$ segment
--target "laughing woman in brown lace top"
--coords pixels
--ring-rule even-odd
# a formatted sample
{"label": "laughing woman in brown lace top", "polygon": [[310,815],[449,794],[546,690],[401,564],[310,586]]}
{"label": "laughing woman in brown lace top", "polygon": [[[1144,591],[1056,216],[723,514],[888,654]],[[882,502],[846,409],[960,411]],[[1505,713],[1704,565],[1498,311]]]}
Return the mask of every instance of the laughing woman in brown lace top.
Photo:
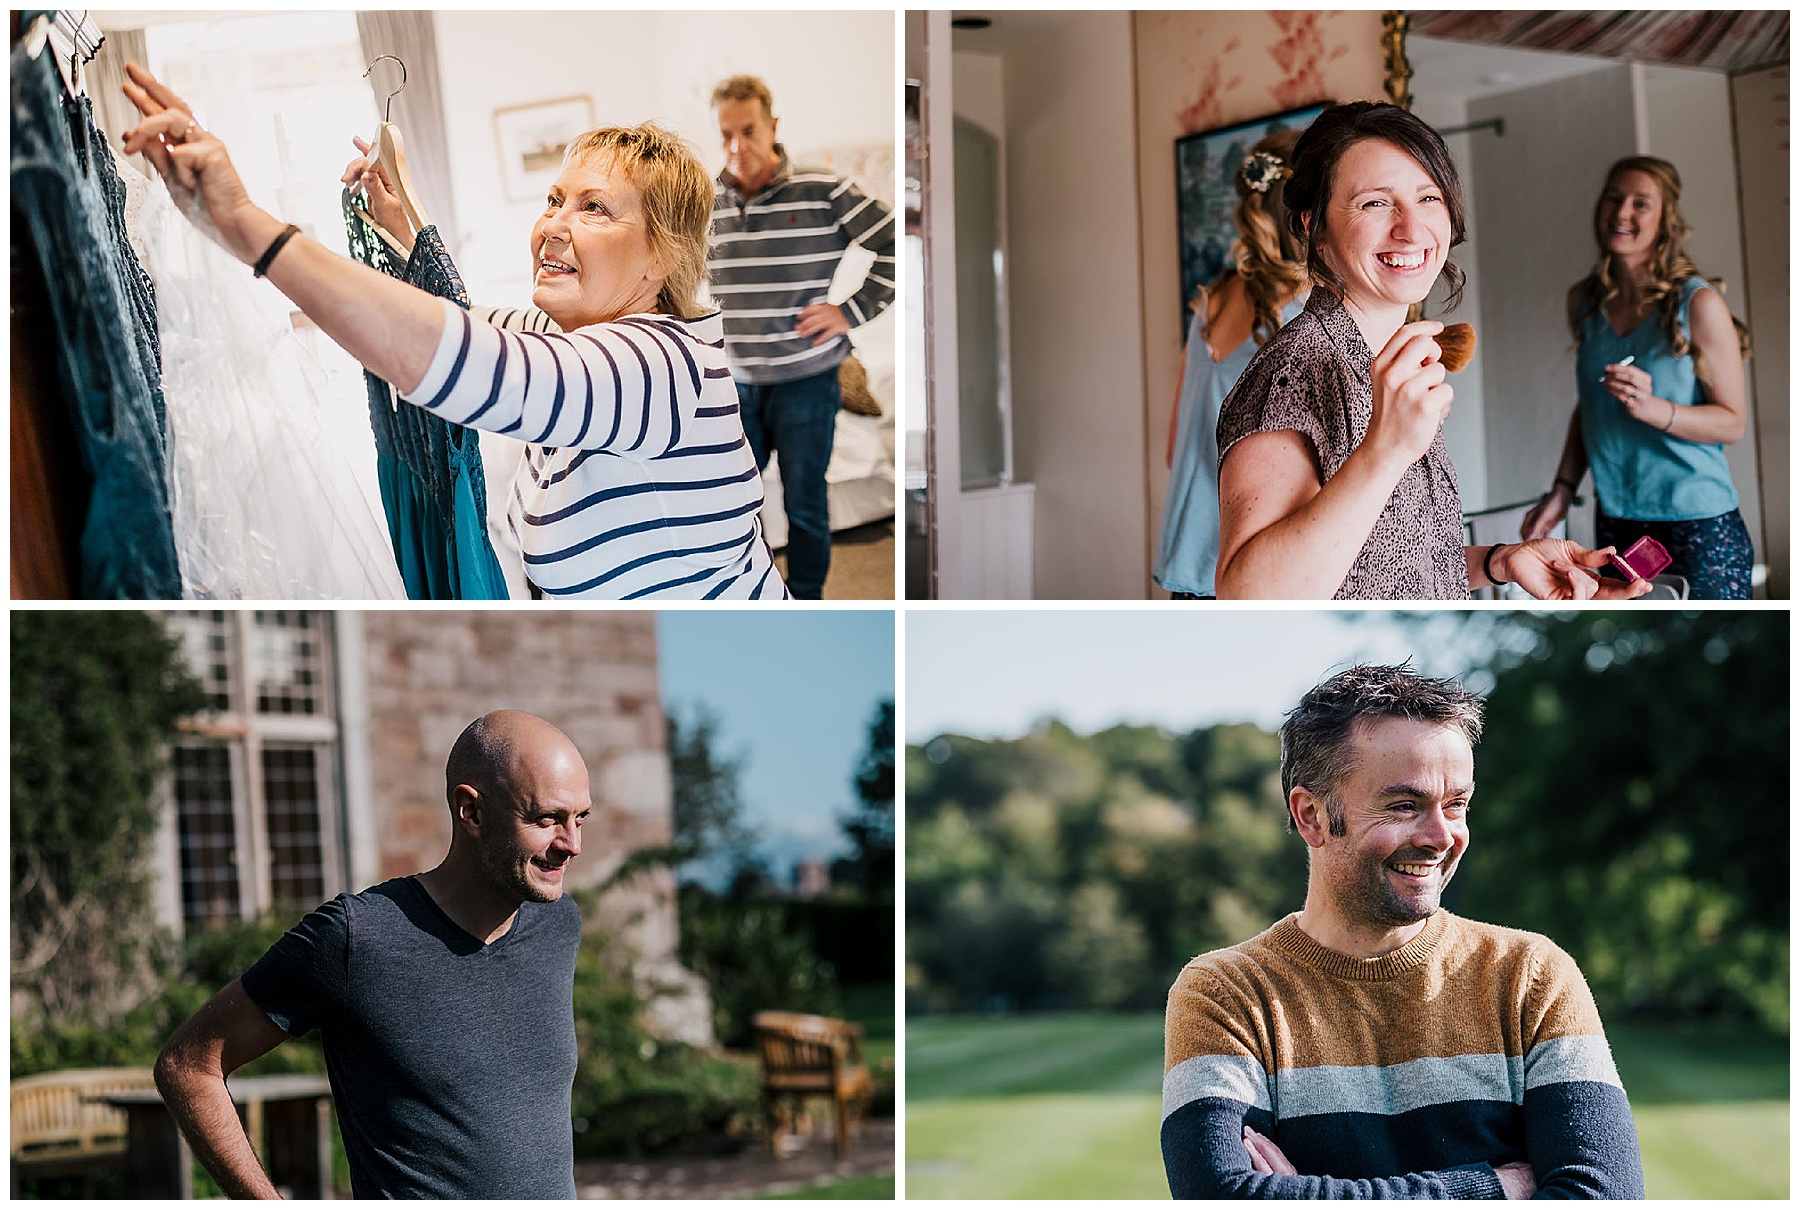
{"label": "laughing woman in brown lace top", "polygon": [[1637,597],[1648,584],[1600,580],[1592,571],[1607,564],[1607,555],[1557,538],[1479,547],[1464,546],[1459,486],[1440,429],[1453,397],[1434,337],[1444,326],[1436,321],[1405,322],[1409,306],[1423,301],[1442,272],[1459,296],[1462,274],[1446,257],[1465,235],[1460,183],[1440,137],[1421,120],[1391,104],[1356,102],[1330,108],[1301,136],[1285,191],[1289,220],[1306,241],[1314,289],[1305,312],[1264,345],[1224,404],[1219,424],[1221,536],[1217,583],[1220,598],[1465,599],[1472,588],[1515,582],[1536,598]]}

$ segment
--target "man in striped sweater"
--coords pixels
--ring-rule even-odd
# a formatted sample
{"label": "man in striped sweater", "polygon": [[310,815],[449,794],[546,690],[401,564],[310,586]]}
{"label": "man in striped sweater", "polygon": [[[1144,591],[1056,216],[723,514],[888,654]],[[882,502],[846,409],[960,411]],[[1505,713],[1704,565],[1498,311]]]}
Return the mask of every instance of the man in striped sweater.
{"label": "man in striped sweater", "polygon": [[1282,777],[1292,826],[1310,848],[1305,906],[1253,940],[1193,959],[1171,989],[1167,1011],[1162,1146],[1170,1189],[1177,1198],[1643,1198],[1643,1180],[1634,1123],[1589,990],[1571,958],[1543,936],[1461,919],[1439,908],[1439,899],[1470,839],[1466,815],[1473,790],[1473,748],[1481,729],[1481,700],[1453,682],[1418,677],[1405,668],[1354,667],[1308,692],[1282,727]]}
{"label": "man in striped sweater", "polygon": [[[825,172],[791,168],[785,149],[777,140],[771,93],[755,76],[735,76],[717,85],[712,98],[727,159],[715,187],[713,240],[708,264],[713,297],[724,313],[726,347],[740,399],[743,426],[760,469],[778,453],[788,525],[787,585],[794,597],[819,599],[829,567],[831,542],[826,479],[839,407],[838,366],[852,351],[846,332],[880,314],[895,297],[894,224],[890,210],[846,179]],[[862,286],[841,307],[825,300],[844,251],[854,242],[875,255]]]}

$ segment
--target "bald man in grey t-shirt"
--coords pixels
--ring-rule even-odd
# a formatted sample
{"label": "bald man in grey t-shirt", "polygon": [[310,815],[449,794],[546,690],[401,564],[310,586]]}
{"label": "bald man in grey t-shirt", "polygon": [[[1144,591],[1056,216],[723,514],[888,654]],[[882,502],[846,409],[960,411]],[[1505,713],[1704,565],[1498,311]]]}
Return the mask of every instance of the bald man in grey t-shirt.
{"label": "bald man in grey t-shirt", "polygon": [[192,1149],[229,1197],[277,1197],[232,1107],[225,1076],[289,1037],[320,1029],[357,1197],[573,1198],[571,1088],[576,1069],[572,985],[581,924],[579,910],[561,895],[564,870],[580,849],[580,827],[590,808],[587,770],[575,746],[550,723],[518,711],[499,711],[472,722],[451,750],[446,779],[453,833],[449,854],[437,868],[334,899],[312,913],[174,1033],[155,1066],[158,1087]]}

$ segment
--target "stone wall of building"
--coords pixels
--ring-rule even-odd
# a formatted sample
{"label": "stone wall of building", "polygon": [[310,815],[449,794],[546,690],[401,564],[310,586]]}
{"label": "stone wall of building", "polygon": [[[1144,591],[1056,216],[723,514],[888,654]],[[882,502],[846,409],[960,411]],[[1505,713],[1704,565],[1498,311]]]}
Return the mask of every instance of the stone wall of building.
{"label": "stone wall of building", "polygon": [[[373,813],[382,879],[432,868],[448,849],[450,829],[443,767],[452,743],[472,719],[504,707],[536,713],[562,729],[580,749],[590,773],[593,808],[567,881],[571,889],[599,886],[634,849],[668,844],[672,829],[672,796],[657,668],[655,615],[648,612],[547,610],[477,611],[412,610],[364,614],[366,691],[370,723]],[[649,1017],[658,1033],[700,1045],[711,1039],[704,985],[676,962],[677,934],[673,877],[660,870],[608,892],[587,927],[611,930],[633,956],[639,986],[652,995]]]}

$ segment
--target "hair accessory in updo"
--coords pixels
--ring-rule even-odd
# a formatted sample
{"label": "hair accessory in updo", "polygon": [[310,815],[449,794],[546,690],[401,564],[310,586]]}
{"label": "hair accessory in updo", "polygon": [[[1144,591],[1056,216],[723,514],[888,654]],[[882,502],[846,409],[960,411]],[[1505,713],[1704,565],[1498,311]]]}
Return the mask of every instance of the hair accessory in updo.
{"label": "hair accessory in updo", "polygon": [[1278,157],[1266,151],[1255,153],[1247,157],[1239,169],[1239,178],[1247,188],[1256,193],[1265,193],[1277,182],[1292,175],[1292,170]]}

